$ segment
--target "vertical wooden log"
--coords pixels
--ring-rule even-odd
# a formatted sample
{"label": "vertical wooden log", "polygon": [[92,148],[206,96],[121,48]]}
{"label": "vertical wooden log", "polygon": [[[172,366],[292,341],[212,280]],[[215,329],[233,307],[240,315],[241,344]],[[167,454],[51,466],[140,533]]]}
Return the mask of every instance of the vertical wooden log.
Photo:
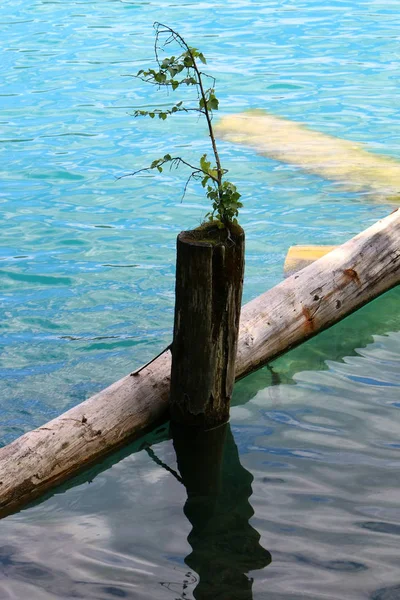
{"label": "vertical wooden log", "polygon": [[232,226],[231,230],[219,229],[214,224],[206,224],[195,230],[180,233],[177,240],[176,296],[171,378],[170,412],[172,420],[187,425],[208,429],[225,423],[229,418],[229,409],[235,375],[235,363],[240,313],[244,267],[244,231],[238,226]]}

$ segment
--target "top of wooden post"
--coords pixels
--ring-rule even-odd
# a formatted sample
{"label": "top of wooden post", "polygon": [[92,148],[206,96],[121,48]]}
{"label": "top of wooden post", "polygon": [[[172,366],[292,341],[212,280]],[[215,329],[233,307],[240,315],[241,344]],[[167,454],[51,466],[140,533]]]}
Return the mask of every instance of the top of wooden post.
{"label": "top of wooden post", "polygon": [[244,234],[244,232],[240,225],[231,223],[228,227],[220,228],[214,220],[209,222],[205,222],[195,229],[194,230],[182,231],[178,234],[178,240],[182,242],[197,245],[213,246],[226,243],[233,242],[233,239],[241,238]]}

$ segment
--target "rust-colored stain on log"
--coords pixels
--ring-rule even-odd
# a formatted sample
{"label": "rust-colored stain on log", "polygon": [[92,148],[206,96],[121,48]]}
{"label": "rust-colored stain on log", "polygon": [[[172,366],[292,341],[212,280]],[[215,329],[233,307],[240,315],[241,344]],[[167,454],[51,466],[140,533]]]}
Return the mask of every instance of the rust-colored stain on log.
{"label": "rust-colored stain on log", "polygon": [[357,272],[354,269],[351,268],[343,270],[343,274],[347,277],[354,281],[359,285],[361,285],[361,282]]}
{"label": "rust-colored stain on log", "polygon": [[306,332],[313,332],[315,328],[313,317],[311,314],[310,309],[304,306],[302,308],[302,313],[304,317],[305,321],[305,328]]}

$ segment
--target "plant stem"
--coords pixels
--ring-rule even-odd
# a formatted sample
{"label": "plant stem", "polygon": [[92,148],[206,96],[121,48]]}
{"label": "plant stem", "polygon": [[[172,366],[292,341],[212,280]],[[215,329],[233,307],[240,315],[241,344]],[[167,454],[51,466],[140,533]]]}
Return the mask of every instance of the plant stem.
{"label": "plant stem", "polygon": [[193,63],[193,67],[196,73],[201,95],[204,105],[204,112],[207,123],[213,151],[216,162],[217,170],[217,182],[219,194],[221,190],[223,171],[222,169],[212,125],[212,120],[207,105],[207,100],[202,81],[201,74],[190,48],[180,34],[169,27],[159,22],[157,25],[163,27],[179,40],[179,41],[186,49],[190,56]]}
{"label": "plant stem", "polygon": [[207,100],[205,94],[200,72],[197,66],[195,59],[192,54],[188,47],[188,50],[193,62],[193,67],[196,73],[199,83],[200,91],[204,104],[205,117],[206,117],[209,133],[216,162],[217,167],[218,181],[218,187],[220,187],[222,183],[222,169],[214,135],[210,114],[207,105]]}

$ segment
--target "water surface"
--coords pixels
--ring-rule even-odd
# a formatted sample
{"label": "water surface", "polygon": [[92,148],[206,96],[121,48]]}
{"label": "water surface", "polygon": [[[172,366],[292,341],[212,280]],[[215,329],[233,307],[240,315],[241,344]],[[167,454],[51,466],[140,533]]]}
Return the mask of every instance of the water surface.
{"label": "water surface", "polygon": [[[366,144],[372,150],[400,158],[398,139],[399,19],[396,3],[367,0],[355,3],[337,0],[326,6],[311,0],[275,2],[237,1],[174,4],[170,2],[6,0],[0,6],[0,151],[1,159],[0,312],[0,444],[4,444],[66,410],[151,358],[170,342],[173,315],[175,240],[178,231],[198,225],[208,208],[195,184],[181,204],[183,178],[175,173],[114,180],[174,149],[189,159],[209,150],[204,124],[185,115],[161,124],[131,118],[135,108],[167,104],[171,101],[128,76],[152,60],[153,20],[168,22],[205,53],[216,82],[223,114],[257,107],[305,123],[314,129]],[[160,462],[177,471],[174,447],[164,428],[149,438],[150,450],[136,444],[43,503],[0,522],[0,597],[9,599],[102,598],[211,598],[385,600],[400,597],[397,551],[400,528],[398,476],[400,322],[398,290],[393,290],[344,322],[237,385],[223,462],[223,484],[211,530],[223,546],[197,534],[184,513],[186,489]],[[247,235],[245,302],[279,282],[287,248],[294,243],[339,244],[388,213],[394,208],[251,152],[223,142],[219,149],[233,181],[240,187],[245,205],[241,219]],[[199,571],[207,583],[207,565],[220,565],[211,578],[214,589],[199,587]]]}

